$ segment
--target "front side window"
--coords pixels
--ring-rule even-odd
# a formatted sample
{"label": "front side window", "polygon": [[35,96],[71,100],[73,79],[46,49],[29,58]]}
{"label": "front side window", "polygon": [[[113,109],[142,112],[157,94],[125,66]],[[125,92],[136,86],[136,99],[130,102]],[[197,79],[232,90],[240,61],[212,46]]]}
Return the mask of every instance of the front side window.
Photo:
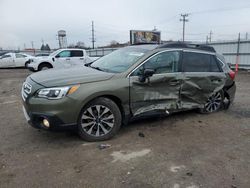
{"label": "front side window", "polygon": [[158,54],[154,56],[148,60],[139,68],[132,74],[135,75],[140,75],[144,69],[153,69],[155,72],[155,74],[160,74],[177,72],[178,71],[178,67],[180,56],[180,52],[178,51],[172,51],[168,52],[165,52]]}
{"label": "front side window", "polygon": [[71,53],[71,57],[83,57],[83,51],[79,50],[72,50]]}
{"label": "front side window", "polygon": [[60,52],[57,56],[60,58],[70,57],[71,54],[69,50],[65,50],[65,51]]}

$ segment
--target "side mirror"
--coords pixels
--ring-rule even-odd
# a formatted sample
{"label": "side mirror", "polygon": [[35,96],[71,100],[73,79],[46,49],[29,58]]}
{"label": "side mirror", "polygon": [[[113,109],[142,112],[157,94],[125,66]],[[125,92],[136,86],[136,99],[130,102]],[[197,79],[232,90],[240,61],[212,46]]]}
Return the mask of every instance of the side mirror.
{"label": "side mirror", "polygon": [[153,75],[155,72],[155,70],[153,69],[145,69],[143,74],[145,74],[143,75],[147,78],[153,76]]}
{"label": "side mirror", "polygon": [[53,63],[55,60],[54,56],[52,59]]}
{"label": "side mirror", "polygon": [[140,83],[141,82],[145,82],[146,80],[146,78],[148,78],[152,76],[153,76],[154,72],[155,73],[154,69],[144,69],[142,74],[139,78]]}
{"label": "side mirror", "polygon": [[55,58],[59,58],[61,56],[57,55],[56,54]]}

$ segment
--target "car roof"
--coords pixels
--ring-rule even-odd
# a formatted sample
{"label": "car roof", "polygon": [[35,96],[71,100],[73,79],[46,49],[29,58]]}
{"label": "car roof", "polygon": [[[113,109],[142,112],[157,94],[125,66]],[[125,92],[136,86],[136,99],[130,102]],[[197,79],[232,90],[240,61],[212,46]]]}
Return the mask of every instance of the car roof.
{"label": "car roof", "polygon": [[156,49],[159,45],[157,44],[139,44],[135,45],[131,45],[124,48],[132,48],[141,49],[148,50],[152,50]]}
{"label": "car roof", "polygon": [[60,49],[57,49],[62,51],[65,50],[84,50],[86,49],[76,48],[64,48]]}
{"label": "car roof", "polygon": [[140,44],[129,46],[130,47],[143,48],[141,49],[152,50],[159,49],[159,51],[167,49],[179,49],[191,51],[202,53],[204,53],[215,54],[216,52],[214,48],[210,46],[202,44],[198,44],[185,42],[181,42],[177,41],[179,42],[169,42],[162,44]]}
{"label": "car roof", "polygon": [[203,44],[199,44],[187,42],[181,42],[177,41],[179,42],[168,42],[158,46],[157,48],[175,48],[190,49],[203,51],[215,53],[216,52],[214,48],[211,46],[210,46]]}

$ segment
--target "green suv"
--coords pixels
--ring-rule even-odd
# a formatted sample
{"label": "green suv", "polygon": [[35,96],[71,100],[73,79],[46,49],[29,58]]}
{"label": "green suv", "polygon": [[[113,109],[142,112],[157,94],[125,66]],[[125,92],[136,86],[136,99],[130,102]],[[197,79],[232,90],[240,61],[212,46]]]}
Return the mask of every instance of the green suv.
{"label": "green suv", "polygon": [[234,99],[236,88],[234,80],[235,73],[229,67],[222,56],[217,54],[213,48],[208,46],[183,43],[178,42],[159,45],[138,45],[122,48],[101,58],[90,64],[80,67],[68,69],[54,70],[47,70],[30,75],[23,84],[22,90],[23,106],[24,114],[27,120],[33,127],[52,130],[71,128],[78,130],[79,135],[85,140],[90,141],[99,141],[108,139],[114,136],[119,130],[121,125],[136,117],[163,114],[168,115],[175,112],[192,109],[198,109],[203,113],[210,113],[218,111],[222,107],[227,107]]}

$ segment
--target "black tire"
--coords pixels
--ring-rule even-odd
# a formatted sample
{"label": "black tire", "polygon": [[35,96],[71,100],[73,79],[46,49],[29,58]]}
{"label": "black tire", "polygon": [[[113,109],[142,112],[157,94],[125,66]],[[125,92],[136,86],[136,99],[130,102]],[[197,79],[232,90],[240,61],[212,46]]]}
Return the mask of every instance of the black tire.
{"label": "black tire", "polygon": [[38,69],[39,71],[46,70],[51,68],[53,67],[49,64],[46,63],[39,65]]}
{"label": "black tire", "polygon": [[217,92],[211,95],[207,101],[207,102],[204,106],[204,108],[200,109],[199,110],[200,113],[205,114],[213,113],[219,111],[223,106],[224,96],[224,92],[222,91],[218,91],[220,92]]}
{"label": "black tire", "polygon": [[25,64],[25,68],[28,68],[28,63],[29,65],[30,61],[27,61]]}
{"label": "black tire", "polygon": [[94,100],[89,103],[82,109],[78,119],[78,132],[81,138],[84,140],[92,142],[97,141],[102,141],[107,140],[113,137],[119,130],[121,126],[122,120],[122,118],[121,113],[119,108],[114,101],[104,97],[101,97]]}

